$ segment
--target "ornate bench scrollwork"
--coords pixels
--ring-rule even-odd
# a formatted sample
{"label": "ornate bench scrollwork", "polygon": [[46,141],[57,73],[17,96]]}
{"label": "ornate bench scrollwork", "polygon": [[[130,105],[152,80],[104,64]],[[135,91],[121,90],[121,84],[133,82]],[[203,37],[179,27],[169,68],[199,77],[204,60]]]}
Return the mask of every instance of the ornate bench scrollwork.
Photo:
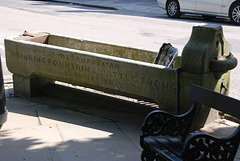
{"label": "ornate bench scrollwork", "polygon": [[202,133],[194,133],[188,137],[193,117],[198,104],[203,104],[224,112],[236,117],[239,118],[240,114],[238,111],[237,107],[240,107],[240,101],[234,99],[229,97],[204,88],[196,85],[192,85],[190,93],[190,97],[194,102],[194,103],[188,112],[184,114],[180,115],[173,115],[160,110],[156,110],[148,114],[145,119],[141,130],[143,132],[140,138],[140,144],[143,149],[141,157],[142,161],[150,161],[171,160],[178,161],[176,160],[193,161],[232,161],[236,154],[240,139],[240,125],[237,129],[232,135],[225,138],[217,138],[208,134]]}

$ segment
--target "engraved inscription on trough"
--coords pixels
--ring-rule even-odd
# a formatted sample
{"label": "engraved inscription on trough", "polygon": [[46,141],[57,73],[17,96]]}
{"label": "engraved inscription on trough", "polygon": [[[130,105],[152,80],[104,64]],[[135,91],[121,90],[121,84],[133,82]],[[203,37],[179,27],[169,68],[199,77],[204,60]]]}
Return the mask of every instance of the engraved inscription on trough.
{"label": "engraved inscription on trough", "polygon": [[[5,40],[7,65],[9,70],[20,79],[20,77],[27,82],[36,76],[40,78],[45,78],[49,80],[53,80],[60,81],[72,84],[104,91],[108,93],[118,94],[135,98],[156,102],[159,106],[164,108],[167,107],[169,112],[170,111],[176,112],[176,96],[177,92],[176,85],[176,81],[177,69],[173,68],[166,68],[163,66],[145,62],[113,56],[95,53],[81,50],[72,49],[64,47],[60,47],[52,45],[35,43],[25,41],[19,42],[15,40]],[[31,89],[27,89],[32,87],[26,87],[26,92],[31,96]],[[14,83],[15,87],[20,86],[17,82],[17,78]],[[16,92],[20,93],[25,89],[22,89]],[[131,53],[126,53],[127,55],[131,55]],[[34,86],[38,86],[36,83]]]}
{"label": "engraved inscription on trough", "polygon": [[127,69],[127,71],[124,71],[122,65],[118,63],[104,61],[102,60],[96,60],[93,58],[86,58],[82,56],[76,55],[70,55],[58,54],[58,58],[54,59],[55,58],[47,58],[42,56],[25,54],[13,52],[11,53],[11,57],[21,59],[21,61],[25,61],[47,65],[53,67],[57,67],[58,70],[63,71],[69,75],[77,78],[81,78],[85,80],[97,83],[102,83],[110,85],[114,85],[114,80],[118,82],[120,81],[124,81],[138,84],[139,85],[147,85],[153,87],[167,89],[172,88],[170,89],[175,90],[175,84],[170,84],[161,78],[165,76],[163,75],[160,77],[158,79],[154,79],[154,76],[149,77],[139,74],[139,71],[131,71],[131,69]]}
{"label": "engraved inscription on trough", "polygon": [[[60,78],[57,80],[61,81],[93,88],[102,89],[106,89],[110,92],[117,93],[129,93],[131,95],[152,99],[156,101],[159,100],[163,103],[167,101],[175,104],[176,84],[176,71],[172,69],[165,69],[161,66],[152,64],[139,62],[125,59],[108,56],[104,56],[94,53],[78,51],[75,53],[69,53],[64,51],[56,50],[49,51],[47,48],[39,48],[39,49],[24,51],[23,49],[11,51],[11,60],[15,60],[19,65],[19,63],[23,65],[29,64],[32,68],[28,68],[25,75],[31,75],[37,73],[44,75],[53,76],[55,77],[50,79]],[[168,95],[174,96],[166,98],[164,95]]]}

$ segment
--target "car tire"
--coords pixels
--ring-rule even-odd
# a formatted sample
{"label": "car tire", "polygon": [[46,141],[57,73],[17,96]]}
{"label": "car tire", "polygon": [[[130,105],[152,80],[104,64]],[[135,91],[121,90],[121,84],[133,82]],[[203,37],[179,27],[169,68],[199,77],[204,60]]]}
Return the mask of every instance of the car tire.
{"label": "car tire", "polygon": [[233,5],[230,9],[229,16],[232,23],[236,25],[240,25],[240,3],[237,3],[233,4]]}
{"label": "car tire", "polygon": [[181,15],[180,10],[180,6],[177,0],[169,0],[167,3],[166,10],[168,17],[173,18],[179,18]]}

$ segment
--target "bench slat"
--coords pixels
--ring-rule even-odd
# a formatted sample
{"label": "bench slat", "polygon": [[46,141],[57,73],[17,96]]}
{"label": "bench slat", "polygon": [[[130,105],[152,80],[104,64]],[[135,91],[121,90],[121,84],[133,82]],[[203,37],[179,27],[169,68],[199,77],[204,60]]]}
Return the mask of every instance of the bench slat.
{"label": "bench slat", "polygon": [[144,143],[148,145],[146,146],[152,147],[150,148],[155,150],[154,151],[158,154],[159,154],[166,159],[171,160],[177,161],[180,160],[181,154],[183,149],[180,147],[183,147],[183,142],[182,145],[179,145],[180,141],[173,142],[166,137],[161,138],[147,137],[145,138],[144,139]]}
{"label": "bench slat", "polygon": [[177,157],[181,157],[181,155],[183,148],[182,149],[183,145],[183,144],[180,143],[179,145],[179,141],[176,141],[176,142],[168,138],[157,138],[155,141],[163,147],[169,151],[170,151],[176,155]]}
{"label": "bench slat", "polygon": [[189,98],[194,101],[208,106],[223,112],[240,119],[240,101],[222,94],[215,92],[206,88],[201,87],[196,85],[192,85],[189,95]]}

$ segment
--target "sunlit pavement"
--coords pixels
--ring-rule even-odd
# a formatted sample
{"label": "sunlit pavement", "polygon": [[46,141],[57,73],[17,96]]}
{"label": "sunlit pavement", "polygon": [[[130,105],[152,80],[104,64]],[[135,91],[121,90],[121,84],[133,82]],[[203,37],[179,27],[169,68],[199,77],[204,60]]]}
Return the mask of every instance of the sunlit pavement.
{"label": "sunlit pavement", "polygon": [[[30,100],[26,98],[14,97],[13,89],[11,84],[5,85],[7,100],[7,107],[9,111],[9,116],[7,121],[4,125],[0,132],[0,148],[1,150],[0,161],[7,161],[76,161],[136,161],[140,160],[141,150],[139,143],[140,128],[144,117],[124,112],[111,111],[106,109],[79,103],[71,102],[48,96],[41,96]],[[202,131],[219,135],[220,137],[230,135],[237,127],[236,123],[224,119],[205,126]],[[77,107],[80,111],[74,111],[67,108]],[[235,160],[240,160],[239,150]]]}

